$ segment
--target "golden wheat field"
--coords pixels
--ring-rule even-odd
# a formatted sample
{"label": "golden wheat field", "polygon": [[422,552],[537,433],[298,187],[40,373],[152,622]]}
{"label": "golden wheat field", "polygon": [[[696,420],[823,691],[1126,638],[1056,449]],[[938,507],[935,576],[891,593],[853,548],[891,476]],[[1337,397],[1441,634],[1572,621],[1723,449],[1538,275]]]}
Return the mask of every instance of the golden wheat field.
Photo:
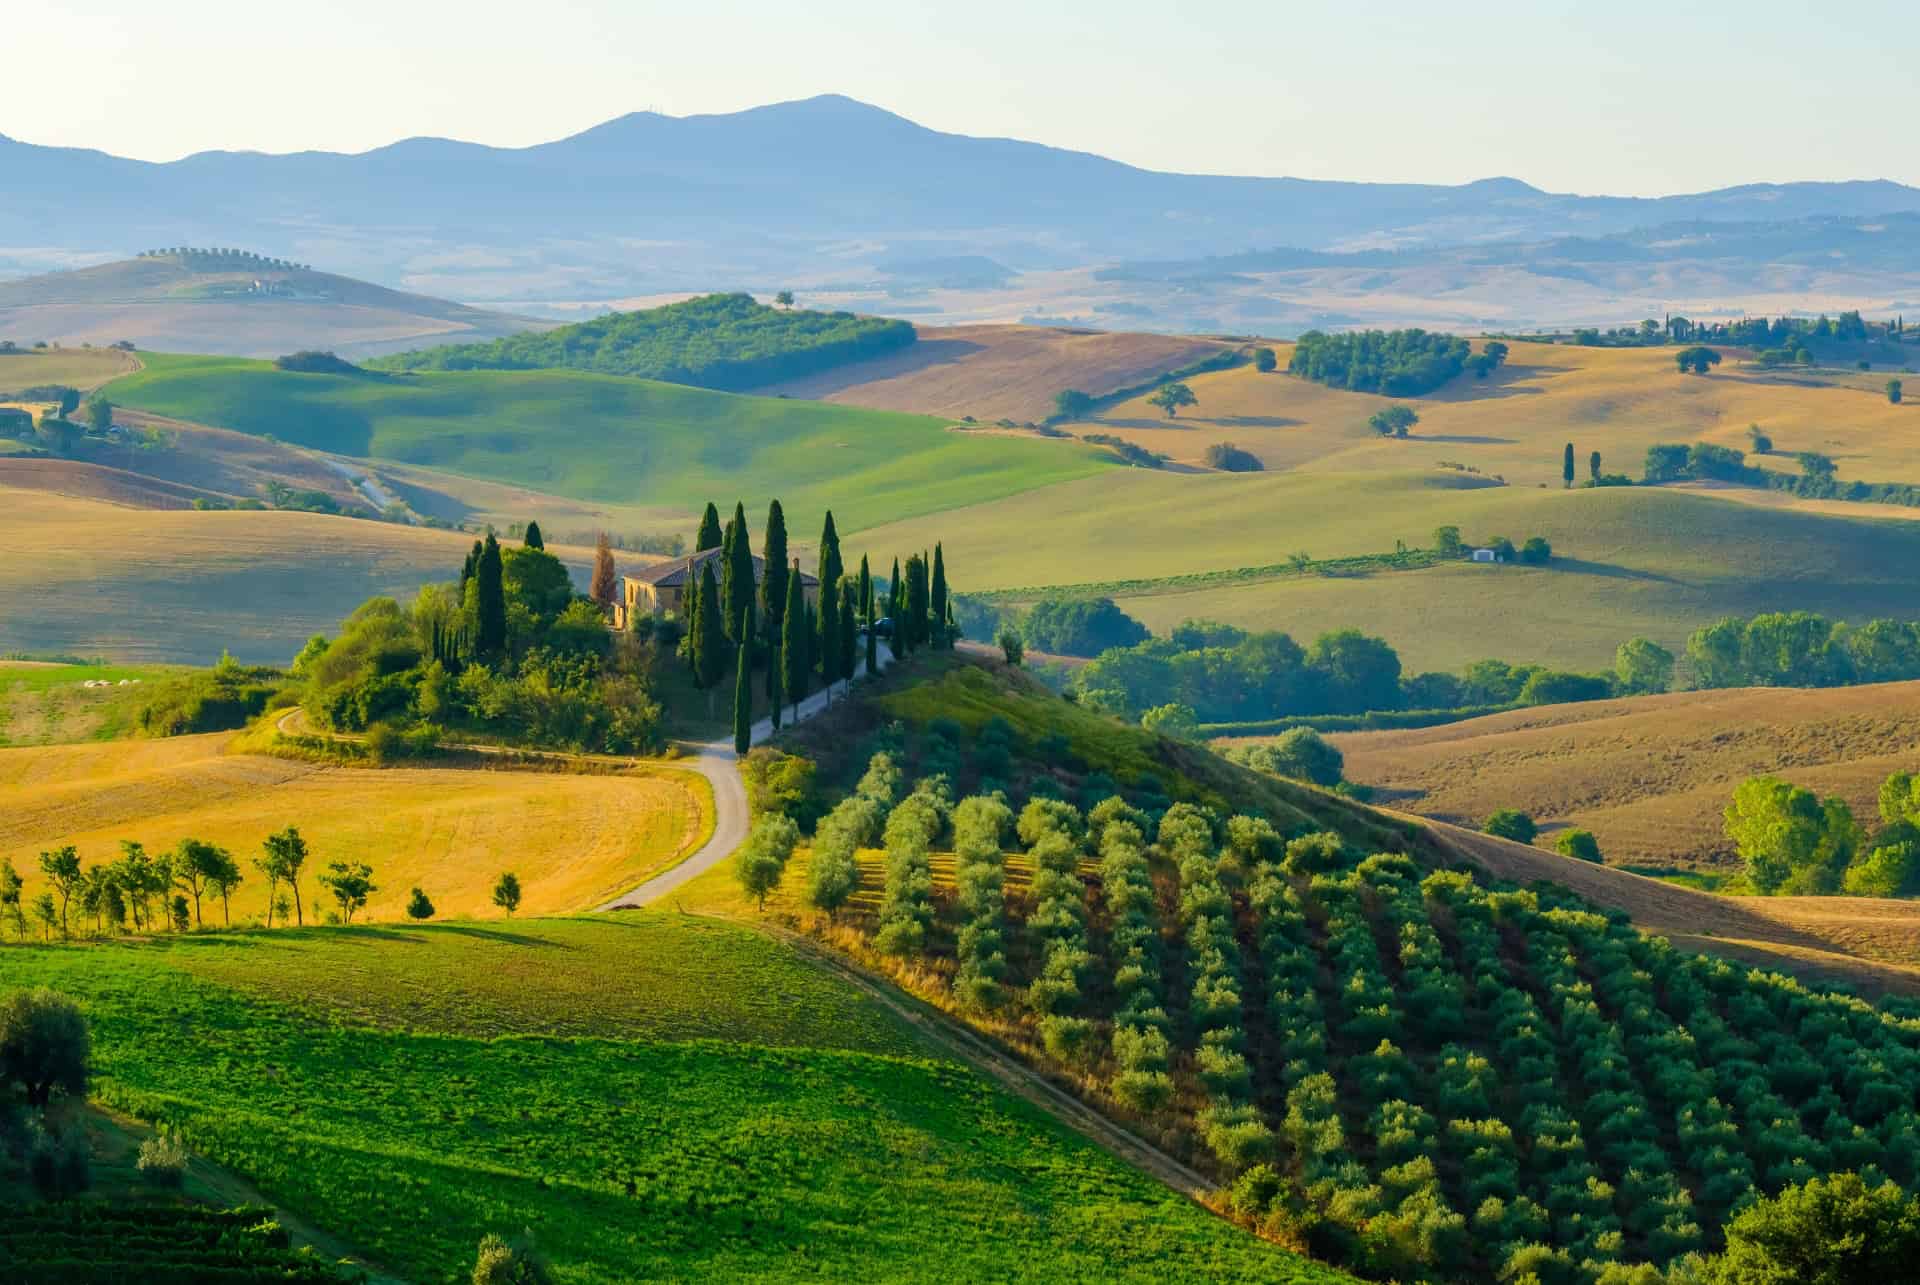
{"label": "golden wheat field", "polygon": [[1141,398],[1123,403],[1070,430],[1112,432],[1185,463],[1201,464],[1208,446],[1228,440],[1259,456],[1269,470],[1298,468],[1350,472],[1432,467],[1442,460],[1465,464],[1517,486],[1561,486],[1563,447],[1574,444],[1578,479],[1587,478],[1589,454],[1600,450],[1605,470],[1639,477],[1646,448],[1656,443],[1704,441],[1749,451],[1748,427],[1757,424],[1773,441],[1773,455],[1755,462],[1791,473],[1799,471],[1793,453],[1812,450],[1832,456],[1843,480],[1898,481],[1920,477],[1920,403],[1889,404],[1883,389],[1889,372],[1828,369],[1763,371],[1734,349],[1711,376],[1680,375],[1670,349],[1610,349],[1514,342],[1506,365],[1484,382],[1462,376],[1431,395],[1405,400],[1421,418],[1408,439],[1381,439],[1366,422],[1394,399],[1330,388],[1283,373],[1291,346],[1276,345],[1281,371],[1262,375],[1249,366],[1189,378],[1199,403],[1171,421]]}
{"label": "golden wheat field", "polygon": [[[140,362],[133,354],[105,347],[95,348],[65,347],[36,350],[23,347],[22,351],[0,355],[0,394],[46,385],[65,385],[88,391],[114,378],[140,368]],[[10,334],[16,343],[31,342],[32,337]]]}
{"label": "golden wheat field", "polygon": [[1739,781],[1767,772],[1847,802],[1862,820],[1877,821],[1877,787],[1892,770],[1920,770],[1920,681],[1833,689],[1748,689],[1691,692],[1522,710],[1428,729],[1340,734],[1331,738],[1344,754],[1349,778],[1376,787],[1387,805],[1471,827],[1502,806],[1525,810],[1543,825],[1543,845],[1561,828],[1578,827],[1594,832],[1609,863],[1660,866],[1730,866],[1737,859],[1723,833],[1722,813]]}
{"label": "golden wheat field", "polygon": [[650,766],[604,775],[442,768],[361,769],[226,752],[231,733],[173,738],[0,750],[0,856],[11,858],[33,893],[40,887],[36,858],[41,850],[73,843],[87,865],[117,858],[121,839],[137,840],[156,853],[192,836],[229,848],[248,875],[231,906],[236,920],[259,918],[265,911],[265,887],[250,865],[266,835],[290,825],[300,828],[312,851],[300,890],[311,917],[326,908],[316,876],[330,860],[368,862],[378,887],[365,912],[373,920],[400,920],[411,886],[423,887],[442,916],[498,915],[488,896],[497,874],[511,869],[524,887],[523,915],[582,910],[615,897],[690,851],[711,827],[711,790],[696,773]]}

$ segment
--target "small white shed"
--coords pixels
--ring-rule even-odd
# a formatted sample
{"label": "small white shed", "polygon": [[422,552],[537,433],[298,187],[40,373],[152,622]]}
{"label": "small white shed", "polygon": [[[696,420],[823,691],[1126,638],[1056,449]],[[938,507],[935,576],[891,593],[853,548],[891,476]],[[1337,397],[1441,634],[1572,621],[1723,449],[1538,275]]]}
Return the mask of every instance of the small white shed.
{"label": "small white shed", "polygon": [[1471,560],[1476,563],[1495,563],[1501,560],[1495,550],[1491,548],[1475,548],[1471,554]]}

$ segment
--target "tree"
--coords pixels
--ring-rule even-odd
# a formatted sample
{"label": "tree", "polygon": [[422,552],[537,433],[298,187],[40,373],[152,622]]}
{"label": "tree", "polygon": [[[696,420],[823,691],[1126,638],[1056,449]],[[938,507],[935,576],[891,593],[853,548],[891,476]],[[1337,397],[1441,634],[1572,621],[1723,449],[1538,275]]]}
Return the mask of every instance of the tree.
{"label": "tree", "polygon": [[1452,525],[1444,525],[1436,529],[1433,536],[1436,553],[1443,558],[1455,558],[1464,556],[1466,548],[1461,536],[1460,527]]}
{"label": "tree", "polygon": [[822,603],[821,620],[823,631],[816,635],[815,656],[823,658],[832,653],[832,631],[837,629],[837,616],[826,612],[824,608],[830,586],[835,586],[844,574],[840,543],[832,513],[829,509],[825,515],[820,543],[817,573]]}
{"label": "tree", "polygon": [[1676,364],[1680,373],[1684,374],[1690,371],[1704,376],[1711,368],[1720,364],[1722,358],[1720,353],[1713,349],[1702,346],[1691,346],[1678,351],[1675,356]]}
{"label": "tree", "polygon": [[24,919],[21,914],[21,907],[23,891],[23,881],[10,858],[0,858],[0,917],[14,924],[18,933],[24,935]]}
{"label": "tree", "polygon": [[55,850],[38,854],[40,869],[59,897],[59,919],[62,936],[68,936],[68,909],[71,896],[81,880],[81,869],[76,847],[68,845]]}
{"label": "tree", "polygon": [[328,864],[318,877],[319,882],[327,888],[339,906],[343,922],[351,925],[355,911],[364,907],[370,894],[378,888],[371,881],[371,867],[367,863],[334,861]]}
{"label": "tree", "polygon": [[58,415],[63,418],[70,416],[81,404],[80,393],[76,389],[69,387],[63,387],[59,390],[58,399]]}
{"label": "tree", "polygon": [[175,867],[180,881],[192,897],[195,927],[201,926],[201,900],[204,891],[212,891],[233,864],[230,856],[225,850],[204,841],[189,838],[181,841],[176,850]]}
{"label": "tree", "polygon": [[1256,370],[1260,373],[1272,373],[1277,367],[1277,357],[1275,351],[1270,347],[1261,346],[1254,349],[1253,357]]}
{"label": "tree", "polygon": [[764,818],[757,824],[735,858],[735,874],[744,891],[756,898],[757,909],[764,911],[765,897],[780,885],[786,864],[798,842],[798,826],[789,816],[777,813]]}
{"label": "tree", "polygon": [[936,542],[933,558],[930,593],[930,607],[933,646],[940,649],[951,648],[953,641],[948,632],[947,622],[951,613],[948,586],[941,542]]}
{"label": "tree", "polygon": [[1045,599],[1033,605],[1020,625],[1024,641],[1040,652],[1079,656],[1094,656],[1112,648],[1134,646],[1152,637],[1145,626],[1125,613],[1111,598],[1071,600]]}
{"label": "tree", "polygon": [[[906,583],[904,624],[907,638],[913,650],[924,646],[931,638],[930,605],[930,592],[927,561],[923,555],[910,555],[905,569]],[[900,631],[896,629],[896,638],[900,638]]]}
{"label": "tree", "polygon": [[699,583],[697,615],[692,636],[695,640],[692,659],[694,664],[696,685],[709,693],[710,713],[712,704],[711,690],[724,674],[727,659],[719,589],[713,573],[713,559],[703,564]]}
{"label": "tree", "polygon": [[1654,694],[1666,692],[1670,688],[1675,665],[1675,656],[1668,650],[1646,637],[1636,637],[1621,644],[1616,651],[1615,674],[1620,689],[1627,694]]}
{"label": "tree", "polygon": [[1564,446],[1562,474],[1564,488],[1571,488],[1575,477],[1575,453],[1573,444],[1569,442]]}
{"label": "tree", "polygon": [[839,599],[842,588],[842,580],[822,581],[820,597],[820,646],[817,653],[820,664],[821,678],[830,691],[827,699],[831,700],[831,686],[838,677],[838,649]]}
{"label": "tree", "polygon": [[1296,727],[1281,734],[1271,745],[1265,763],[1267,769],[1278,774],[1330,788],[1340,783],[1344,773],[1344,755],[1312,728]]}
{"label": "tree", "polygon": [[[766,636],[770,645],[777,646],[782,638],[787,591],[788,565],[788,538],[782,505],[777,498],[770,502],[765,528],[763,532],[761,602],[761,615],[766,623]],[[777,705],[772,688],[776,666],[769,665],[769,699]]]}
{"label": "tree", "polygon": [[775,305],[784,308],[793,308],[795,301],[794,293],[790,290],[781,290],[775,294]]}
{"label": "tree", "polygon": [[1589,457],[1589,466],[1590,480],[1595,483],[1599,482],[1602,476],[1602,456],[1600,451],[1594,450]]}
{"label": "tree", "polygon": [[1091,394],[1077,389],[1066,389],[1055,394],[1054,403],[1056,417],[1066,419],[1075,419],[1082,418],[1092,412],[1096,401]]}
{"label": "tree", "polygon": [[1914,1264],[1920,1261],[1920,1197],[1910,1197],[1889,1179],[1872,1188],[1857,1173],[1843,1172],[1785,1188],[1776,1197],[1755,1199],[1730,1220],[1725,1226],[1726,1252],[1707,1260],[1697,1277],[1704,1285],[1870,1285],[1912,1278]]}
{"label": "tree", "polygon": [[1305,653],[1305,665],[1321,683],[1326,708],[1333,713],[1355,713],[1396,708],[1400,699],[1401,662],[1396,652],[1385,641],[1351,628],[1321,635]]}
{"label": "tree", "polygon": [[435,906],[420,887],[414,886],[411,890],[405,913],[413,920],[422,921],[432,918],[435,913]]}
{"label": "tree", "polygon": [[695,553],[702,552],[708,549],[721,547],[723,536],[717,508],[710,500],[705,508],[695,541]]}
{"label": "tree", "polygon": [[1747,878],[1754,891],[1766,896],[1781,891],[1827,893],[1836,890],[1860,840],[1859,829],[1844,801],[1837,799],[1820,800],[1812,792],[1771,776],[1756,776],[1738,786],[1724,814],[1725,831],[1745,863]]}
{"label": "tree", "polygon": [[839,668],[850,684],[856,672],[858,655],[858,610],[855,599],[856,585],[849,580],[841,598],[840,626],[837,635],[836,643],[839,654]]}
{"label": "tree", "polygon": [[44,940],[51,940],[54,929],[59,926],[59,913],[51,892],[42,892],[33,901],[32,908],[35,919],[41,926]]}
{"label": "tree", "polygon": [[286,883],[293,895],[297,926],[304,925],[303,908],[299,886],[299,876],[309,855],[306,843],[296,827],[289,827],[268,837],[262,844],[266,855],[261,867],[271,883]]}
{"label": "tree", "polygon": [[1483,827],[1485,833],[1525,844],[1531,844],[1537,833],[1537,825],[1527,813],[1516,809],[1502,808],[1491,814]]}
{"label": "tree", "polygon": [[0,1002],[0,1090],[22,1092],[28,1106],[44,1108],[58,1092],[78,1100],[85,1097],[90,1076],[90,1038],[87,1023],[73,999],[44,987],[13,992]]}
{"label": "tree", "polygon": [[481,1240],[471,1279],[473,1285],[550,1285],[551,1277],[546,1263],[527,1243],[510,1242],[491,1232]]}
{"label": "tree", "polygon": [[1772,439],[1756,424],[1751,424],[1747,431],[1753,451],[1757,454],[1765,455],[1771,452],[1773,447]]}
{"label": "tree", "polygon": [[115,409],[114,405],[104,397],[96,396],[86,402],[86,417],[88,425],[97,433],[103,434],[113,425]]}
{"label": "tree", "polygon": [[481,556],[476,565],[474,581],[475,603],[475,644],[477,655],[487,659],[496,659],[504,653],[507,641],[507,614],[504,588],[501,550],[493,534],[489,531],[484,540]]}
{"label": "tree", "polygon": [[807,627],[804,596],[799,566],[795,559],[787,577],[787,595],[783,619],[781,655],[782,685],[786,699],[793,704],[795,722],[799,716],[799,705],[806,693],[808,673],[806,650]]}
{"label": "tree", "polygon": [[615,562],[609,536],[605,529],[597,533],[594,564],[588,596],[604,610],[611,611],[618,601],[618,591]]}
{"label": "tree", "polygon": [[1892,378],[1887,381],[1885,389],[1888,402],[1892,404],[1901,404],[1903,397],[1903,381],[1898,378]]}
{"label": "tree", "polygon": [[1198,399],[1187,384],[1175,381],[1162,386],[1146,400],[1149,404],[1161,409],[1169,419],[1174,418],[1180,408],[1198,405]]}
{"label": "tree", "polygon": [[1594,863],[1602,863],[1602,857],[1596,838],[1591,832],[1583,829],[1569,829],[1556,836],[1555,849],[1562,856]]}
{"label": "tree", "polygon": [[1146,730],[1175,740],[1188,741],[1196,739],[1198,734],[1198,722],[1194,709],[1186,704],[1170,703],[1151,708],[1141,715],[1141,726]]}
{"label": "tree", "polygon": [[1002,625],[996,641],[1002,650],[1005,663],[1013,668],[1023,664],[1024,652],[1024,644],[1018,631],[1011,625]]}
{"label": "tree", "polygon": [[523,547],[535,550],[544,550],[544,541],[542,533],[536,520],[530,520],[527,525],[523,539]]}
{"label": "tree", "polygon": [[1419,416],[1412,408],[1402,405],[1394,405],[1374,413],[1368,420],[1369,426],[1382,436],[1407,437],[1410,429],[1419,423]]}
{"label": "tree", "polygon": [[1550,544],[1543,536],[1535,536],[1527,538],[1516,556],[1521,563],[1531,565],[1545,565],[1552,560],[1552,549]]}
{"label": "tree", "polygon": [[734,738],[736,753],[744,756],[751,746],[752,707],[751,668],[747,644],[743,642],[736,648],[736,683],[734,701]]}
{"label": "tree", "polygon": [[522,900],[522,889],[516,875],[511,872],[502,872],[491,890],[491,899],[493,904],[503,909],[508,917],[512,916]]}

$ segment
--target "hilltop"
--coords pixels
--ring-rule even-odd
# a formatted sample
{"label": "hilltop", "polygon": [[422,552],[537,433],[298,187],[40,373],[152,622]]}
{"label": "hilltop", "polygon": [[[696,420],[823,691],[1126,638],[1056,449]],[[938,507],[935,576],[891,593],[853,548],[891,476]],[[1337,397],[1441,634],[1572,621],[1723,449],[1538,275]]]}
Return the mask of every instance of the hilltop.
{"label": "hilltop", "polygon": [[40,339],[69,345],[129,342],[142,349],[271,356],[307,349],[333,350],[351,356],[390,351],[436,338],[487,339],[541,325],[533,320],[385,287],[303,265],[237,251],[168,250],[94,266],[0,282],[0,335],[25,346]]}

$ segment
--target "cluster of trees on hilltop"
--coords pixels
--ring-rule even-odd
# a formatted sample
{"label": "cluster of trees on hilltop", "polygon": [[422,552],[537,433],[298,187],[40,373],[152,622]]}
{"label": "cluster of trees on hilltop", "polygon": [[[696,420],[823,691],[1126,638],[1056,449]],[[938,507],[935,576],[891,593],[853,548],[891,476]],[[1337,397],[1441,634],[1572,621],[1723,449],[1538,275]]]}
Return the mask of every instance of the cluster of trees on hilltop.
{"label": "cluster of trees on hilltop", "polygon": [[[368,731],[375,754],[425,752],[448,730],[571,749],[621,753],[649,751],[659,745],[661,711],[649,688],[650,654],[610,633],[604,604],[576,593],[565,565],[546,551],[537,524],[530,524],[522,547],[502,547],[491,533],[474,544],[455,582],[426,585],[408,605],[386,597],[371,598],[348,617],[333,640],[315,635],[295,660],[291,673],[301,684],[301,704],[320,727],[349,732]],[[611,552],[606,557],[610,592]]]}
{"label": "cluster of trees on hilltop", "polygon": [[848,314],[761,306],[748,294],[713,294],[653,309],[607,315],[587,322],[543,332],[525,332],[489,342],[443,346],[379,359],[368,364],[388,370],[502,370],[569,369],[642,377],[721,390],[743,390],[861,360],[911,345],[918,336],[910,322]]}
{"label": "cluster of trees on hilltop", "polygon": [[182,260],[191,266],[248,267],[281,270],[311,271],[311,266],[233,248],[213,248],[172,247],[142,251],[137,258],[170,258]]}
{"label": "cluster of trees on hilltop", "polygon": [[1732,346],[1793,352],[1810,344],[1830,343],[1905,342],[1908,336],[1902,316],[1884,322],[1865,319],[1858,310],[1842,312],[1836,317],[1751,317],[1719,322],[1697,322],[1679,314],[1660,319],[1646,318],[1636,325],[1610,328],[1577,328],[1567,336],[1577,345],[1598,347],[1657,347],[1675,343],[1720,343]]}
{"label": "cluster of trees on hilltop", "polygon": [[[1648,447],[1642,473],[1646,484],[1702,479],[1710,479],[1773,490],[1807,498],[1893,504],[1905,507],[1920,507],[1920,484],[1898,483],[1843,482],[1836,477],[1836,461],[1822,452],[1800,451],[1791,456],[1800,467],[1798,475],[1748,464],[1745,451],[1716,444],[1698,442],[1691,444],[1663,443]],[[1773,442],[1756,428],[1751,430],[1758,453],[1771,453]]]}
{"label": "cluster of trees on hilltop", "polygon": [[1487,344],[1481,354],[1473,355],[1469,341],[1454,336],[1417,329],[1386,331],[1373,330],[1336,333],[1309,331],[1296,342],[1289,359],[1288,372],[1334,387],[1395,397],[1410,397],[1432,392],[1471,367],[1482,378],[1505,361],[1507,346],[1497,341]]}

